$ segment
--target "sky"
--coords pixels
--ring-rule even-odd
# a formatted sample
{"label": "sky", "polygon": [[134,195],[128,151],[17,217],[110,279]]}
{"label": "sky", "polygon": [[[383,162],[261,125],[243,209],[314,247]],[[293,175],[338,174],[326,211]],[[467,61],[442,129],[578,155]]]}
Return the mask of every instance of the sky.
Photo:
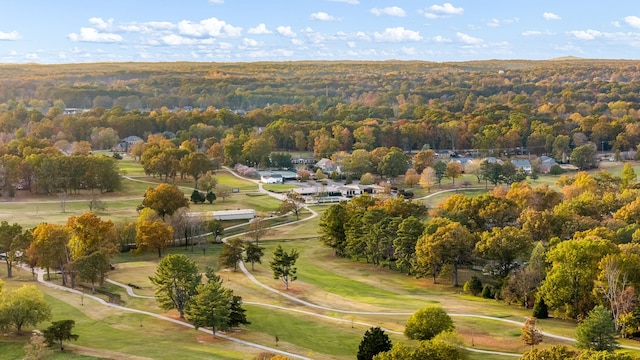
{"label": "sky", "polygon": [[146,61],[155,62],[173,61],[234,62],[313,60],[420,60],[440,62],[497,59],[523,59],[540,60],[568,56],[587,58],[640,59],[640,7],[635,0],[616,1],[520,0],[454,0],[450,2],[411,0],[102,0],[0,0],[0,63],[57,63]]}

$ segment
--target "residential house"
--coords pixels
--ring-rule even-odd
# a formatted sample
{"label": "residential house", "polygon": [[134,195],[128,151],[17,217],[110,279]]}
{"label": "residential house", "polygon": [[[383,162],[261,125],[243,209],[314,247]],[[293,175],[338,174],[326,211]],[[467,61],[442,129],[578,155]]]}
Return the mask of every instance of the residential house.
{"label": "residential house", "polygon": [[541,156],[539,157],[540,163],[540,169],[539,169],[541,173],[549,173],[550,170],[552,166],[557,164],[556,160],[553,158],[546,156]]}
{"label": "residential house", "polygon": [[323,173],[328,174],[332,173],[334,171],[338,171],[339,173],[339,167],[332,160],[325,158],[320,159],[315,165],[315,167],[320,169]]}
{"label": "residential house", "polygon": [[497,164],[503,165],[503,161],[494,157],[486,157],[482,160],[492,164],[495,163],[499,163]]}
{"label": "residential house", "polygon": [[520,169],[527,173],[527,174],[531,174],[532,172],[532,167],[531,162],[527,159],[515,159],[511,161],[513,165],[514,165],[516,169]]}
{"label": "residential house", "polygon": [[134,144],[140,142],[141,142],[145,141],[141,138],[137,136],[129,136],[121,140],[112,149],[112,151],[117,152],[129,152]]}
{"label": "residential house", "polygon": [[460,157],[458,158],[453,158],[452,157],[451,162],[455,162],[459,163],[462,167],[464,170],[465,168],[467,163],[473,160],[473,158],[467,157]]}
{"label": "residential house", "polygon": [[454,151],[450,150],[440,150],[436,151],[436,157],[439,159],[446,159],[451,158],[456,156],[456,154]]}

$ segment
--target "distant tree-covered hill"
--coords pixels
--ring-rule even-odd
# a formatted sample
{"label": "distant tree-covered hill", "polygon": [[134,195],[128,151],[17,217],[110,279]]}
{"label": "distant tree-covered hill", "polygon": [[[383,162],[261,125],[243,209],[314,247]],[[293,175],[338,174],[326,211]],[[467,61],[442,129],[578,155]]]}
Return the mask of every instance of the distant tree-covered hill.
{"label": "distant tree-covered hill", "polygon": [[[62,101],[68,108],[121,107],[127,110],[185,107],[205,108],[210,106],[248,111],[274,104],[302,104],[315,107],[317,116],[330,106],[355,103],[395,108],[407,101],[427,103],[432,98],[447,100],[469,95],[486,97],[509,92],[531,96],[572,91],[575,99],[598,101],[594,96],[607,92],[614,87],[632,87],[637,90],[640,62],[630,61],[572,59],[553,61],[479,61],[455,63],[411,62],[402,61],[364,62],[348,61],[328,62],[184,63],[102,63],[51,65],[0,65],[0,102],[20,101],[42,109],[52,105],[55,100]],[[631,91],[624,91],[624,98],[613,96],[604,100],[637,100]]]}

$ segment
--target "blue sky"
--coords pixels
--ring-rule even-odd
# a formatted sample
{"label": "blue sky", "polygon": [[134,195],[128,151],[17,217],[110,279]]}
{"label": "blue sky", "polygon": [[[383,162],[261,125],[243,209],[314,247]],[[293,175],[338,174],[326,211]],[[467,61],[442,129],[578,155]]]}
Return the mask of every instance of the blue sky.
{"label": "blue sky", "polygon": [[213,61],[376,60],[398,59],[402,60],[457,61],[495,59],[547,59],[569,55],[587,58],[639,59],[640,51],[640,8],[635,1],[606,2],[589,0],[573,1],[470,0],[445,2],[408,0],[379,1],[375,0],[140,0],[0,0],[0,63],[63,63],[113,61]]}

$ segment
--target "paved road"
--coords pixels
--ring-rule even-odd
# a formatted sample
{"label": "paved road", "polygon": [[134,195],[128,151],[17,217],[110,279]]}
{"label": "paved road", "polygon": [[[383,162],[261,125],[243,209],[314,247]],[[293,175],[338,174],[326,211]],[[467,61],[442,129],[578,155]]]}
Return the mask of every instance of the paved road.
{"label": "paved road", "polygon": [[[84,293],[78,290],[65,287],[45,281],[44,276],[45,272],[44,269],[36,269],[37,277],[38,282],[46,286],[54,289],[68,292],[80,295],[87,299],[90,299],[98,302],[102,305],[125,311],[142,314],[190,328],[194,328],[194,326],[184,321],[171,318],[150,312],[126,307],[110,303],[94,295]],[[225,334],[221,334],[217,332],[215,336],[247,346],[297,359],[308,360],[312,360],[311,358],[273,348],[259,344],[250,342],[232,337]],[[111,283],[128,288],[127,293],[133,294],[134,297],[143,297],[134,294],[131,288],[125,285],[113,281],[107,280]],[[204,328],[198,328],[198,330],[212,335],[212,331]],[[30,270],[26,266],[22,265],[25,270]]]}

